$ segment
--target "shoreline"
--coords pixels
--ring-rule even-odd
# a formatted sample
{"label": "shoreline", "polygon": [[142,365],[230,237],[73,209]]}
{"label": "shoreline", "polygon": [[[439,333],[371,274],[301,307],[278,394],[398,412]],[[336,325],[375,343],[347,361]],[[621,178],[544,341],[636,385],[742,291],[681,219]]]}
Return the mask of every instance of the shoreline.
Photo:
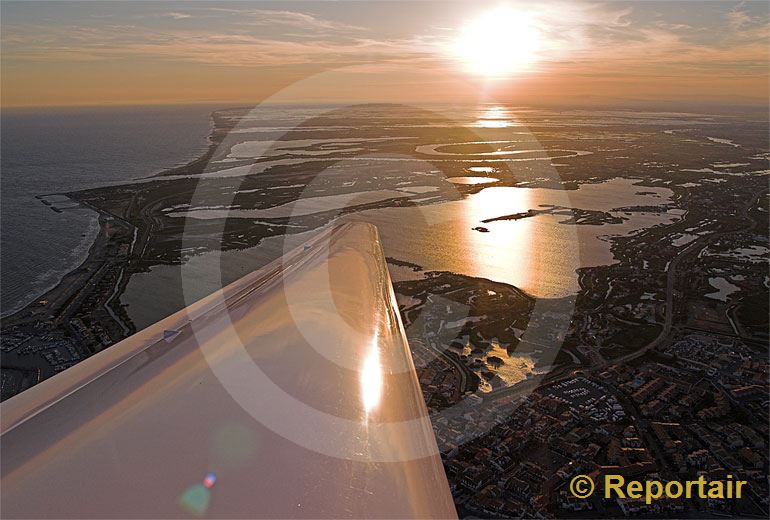
{"label": "shoreline", "polygon": [[228,108],[221,108],[213,111],[209,114],[210,125],[209,126],[209,132],[206,137],[207,145],[203,153],[183,164],[163,169],[146,177],[141,177],[135,180],[144,179],[156,179],[160,180],[164,177],[176,175],[199,175],[204,173],[206,167],[210,162],[219,147],[234,125],[227,125],[223,124],[223,120],[216,115],[221,111],[228,110]]}
{"label": "shoreline", "polygon": [[[119,216],[104,210],[96,208],[86,202],[73,197],[74,192],[56,192],[35,195],[35,199],[42,202],[46,196],[64,196],[81,207],[95,212],[97,226],[93,239],[79,258],[79,262],[56,277],[59,281],[48,284],[46,288],[36,294],[28,303],[16,306],[11,310],[0,315],[0,327],[6,328],[26,319],[24,315],[35,313],[41,305],[37,302],[68,299],[84,288],[82,285],[69,285],[68,279],[75,273],[83,269],[85,265],[104,255],[106,243],[100,243],[100,238],[106,237],[106,225],[113,219],[119,219],[125,221]],[[142,179],[156,179],[161,180],[166,175],[176,175],[188,170],[194,171],[198,168],[202,168],[213,155],[221,141],[213,138],[222,129],[217,127],[215,120],[215,113],[224,109],[216,109],[209,114],[210,125],[209,132],[205,138],[207,145],[202,153],[190,159],[181,165],[163,169],[147,176],[128,180],[124,184],[131,184]],[[131,275],[123,277],[119,285],[115,287],[110,300],[118,302]],[[133,328],[133,324],[128,317],[128,326]],[[111,186],[107,185],[89,189],[98,189]],[[66,281],[68,286],[64,287]]]}
{"label": "shoreline", "polygon": [[[88,264],[96,262],[106,253],[105,249],[110,240],[108,232],[110,223],[114,221],[115,217],[109,213],[88,207],[97,213],[98,225],[98,230],[83,260],[63,275],[57,283],[36,297],[32,301],[20,308],[0,318],[3,328],[15,325],[20,321],[25,321],[30,317],[41,313],[41,307],[57,304],[52,302],[59,302],[59,305],[63,305],[68,301],[88,283],[89,277],[78,276],[78,273],[87,269]],[[73,283],[72,277],[82,281]],[[47,302],[41,305],[40,301]]]}
{"label": "shoreline", "polygon": [[[91,226],[82,233],[84,239],[81,242],[75,249],[81,251],[77,256],[77,261],[73,261],[66,269],[58,270],[52,278],[55,280],[45,284],[45,287],[38,291],[34,291],[35,295],[28,302],[15,304],[11,309],[0,314],[0,321],[10,318],[19,312],[24,310],[27,306],[44,297],[51,291],[57,288],[57,287],[68,274],[76,270],[87,261],[92,252],[91,251],[99,235],[102,231],[101,216],[97,210],[94,220],[95,225]],[[44,273],[47,278],[50,271]],[[94,235],[89,239],[88,235],[90,234]]]}

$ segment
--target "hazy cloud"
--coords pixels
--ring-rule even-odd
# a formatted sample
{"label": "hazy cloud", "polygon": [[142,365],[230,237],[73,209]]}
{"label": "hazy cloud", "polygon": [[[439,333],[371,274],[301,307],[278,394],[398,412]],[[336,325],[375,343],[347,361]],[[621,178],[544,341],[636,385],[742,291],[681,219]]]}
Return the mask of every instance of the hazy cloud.
{"label": "hazy cloud", "polygon": [[[395,38],[374,37],[375,31],[323,18],[310,13],[284,10],[190,6],[183,12],[164,12],[161,16],[176,20],[215,17],[218,23],[207,23],[211,28],[194,30],[171,24],[161,30],[134,25],[4,26],[2,38],[4,59],[36,61],[85,61],[136,58],[178,61],[230,66],[280,66],[303,65],[341,66],[357,64],[420,64],[425,67],[446,67],[449,47],[459,28],[437,28],[426,23],[426,33]],[[692,28],[691,24],[655,19],[642,19],[629,5],[565,2],[520,5],[542,36],[538,62],[543,70],[582,70],[581,74],[614,70],[626,72],[645,67],[653,67],[662,72],[668,66],[690,71],[736,66],[747,72],[767,63],[768,17],[751,16],[740,5],[724,13],[719,31]]]}
{"label": "hazy cloud", "polygon": [[192,17],[192,15],[188,13],[174,12],[169,12],[167,13],[163,13],[163,15],[162,16],[171,18],[176,20],[187,19]]}
{"label": "hazy cloud", "polygon": [[322,18],[312,14],[297,11],[260,9],[211,7],[198,9],[199,12],[217,13],[229,15],[233,23],[241,25],[249,25],[255,27],[268,27],[283,26],[308,31],[362,31],[367,29],[360,27]]}

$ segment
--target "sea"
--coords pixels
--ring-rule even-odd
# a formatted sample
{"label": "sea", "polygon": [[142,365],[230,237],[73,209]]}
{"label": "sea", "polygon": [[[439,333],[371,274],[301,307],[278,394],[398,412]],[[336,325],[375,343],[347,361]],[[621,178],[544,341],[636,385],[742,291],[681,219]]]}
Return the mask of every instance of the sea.
{"label": "sea", "polygon": [[[0,114],[0,291],[0,316],[8,316],[57,285],[63,276],[83,262],[99,230],[97,213],[77,205],[65,198],[47,195],[131,181],[186,162],[198,156],[206,149],[211,128],[211,112],[219,107],[205,105],[179,106],[83,107],[73,108],[4,108]],[[45,205],[37,196],[44,196],[53,206]],[[52,206],[60,208],[61,212],[53,211]]]}

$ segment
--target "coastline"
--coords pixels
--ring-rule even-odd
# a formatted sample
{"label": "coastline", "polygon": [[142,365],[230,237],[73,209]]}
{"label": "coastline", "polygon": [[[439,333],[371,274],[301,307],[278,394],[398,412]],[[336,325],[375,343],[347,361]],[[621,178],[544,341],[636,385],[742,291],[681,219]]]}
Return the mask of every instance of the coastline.
{"label": "coastline", "polygon": [[218,117],[218,113],[227,109],[221,108],[212,111],[209,115],[209,132],[206,137],[207,147],[203,153],[183,164],[163,169],[140,179],[154,179],[177,175],[198,175],[204,172],[206,167],[211,160],[224,139],[233,127],[233,125],[224,124],[224,119]]}
{"label": "coastline", "polygon": [[83,239],[76,249],[77,253],[76,259],[69,263],[67,267],[58,270],[50,275],[50,271],[40,276],[44,278],[51,277],[51,281],[47,283],[39,290],[34,291],[35,295],[29,298],[29,301],[20,301],[8,310],[0,313],[0,321],[10,318],[18,312],[24,310],[27,306],[44,297],[51,291],[57,288],[68,274],[76,270],[87,261],[92,252],[92,248],[96,242],[99,235],[102,231],[99,212],[97,211],[94,216],[93,223],[83,233]]}
{"label": "coastline", "polygon": [[[64,196],[80,207],[94,212],[97,224],[93,230],[93,238],[82,242],[83,253],[79,255],[77,263],[73,262],[68,270],[61,269],[61,275],[55,276],[58,280],[49,284],[26,303],[19,303],[10,310],[0,315],[0,327],[5,328],[27,320],[32,315],[41,314],[41,308],[49,304],[42,304],[38,302],[56,302],[69,300],[82,289],[87,279],[79,283],[80,277],[74,276],[87,265],[105,256],[105,248],[109,241],[107,237],[109,227],[115,218],[127,223],[120,216],[95,207],[73,196],[75,192],[37,194],[35,198],[42,202],[46,196]],[[219,108],[209,114],[209,132],[204,139],[208,143],[203,153],[197,155],[180,165],[162,169],[145,177],[139,177],[127,181],[128,185],[137,180],[153,178],[161,179],[165,176],[196,172],[200,173],[214,153],[221,142],[221,137],[218,141],[215,137],[219,129],[215,122],[215,115]],[[111,302],[118,302],[130,276],[121,276],[119,284],[114,287],[110,298]],[[133,324],[125,312],[121,320],[132,331]]]}

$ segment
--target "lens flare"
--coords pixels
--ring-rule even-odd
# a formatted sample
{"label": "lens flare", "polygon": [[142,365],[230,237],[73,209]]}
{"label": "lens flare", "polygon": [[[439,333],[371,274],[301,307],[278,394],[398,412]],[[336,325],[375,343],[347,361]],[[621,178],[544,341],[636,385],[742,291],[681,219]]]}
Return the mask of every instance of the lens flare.
{"label": "lens flare", "polygon": [[178,502],[181,508],[189,514],[200,517],[206,514],[210,503],[211,493],[204,485],[196,484],[189,487],[180,495]]}
{"label": "lens flare", "polygon": [[216,482],[217,478],[215,473],[211,472],[204,477],[203,484],[207,489],[211,489]]}

